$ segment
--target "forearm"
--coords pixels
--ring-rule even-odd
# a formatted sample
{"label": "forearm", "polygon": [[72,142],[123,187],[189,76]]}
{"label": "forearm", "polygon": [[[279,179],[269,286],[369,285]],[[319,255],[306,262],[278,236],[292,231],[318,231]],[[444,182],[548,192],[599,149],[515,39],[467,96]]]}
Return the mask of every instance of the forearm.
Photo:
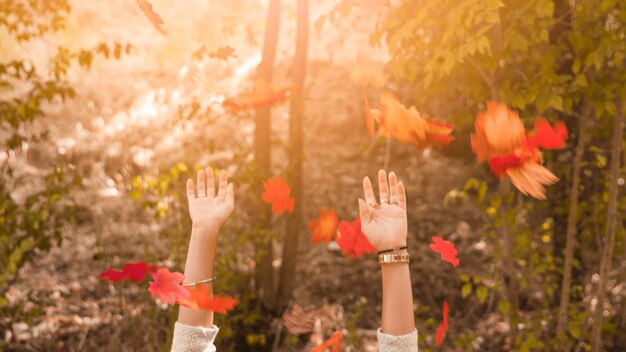
{"label": "forearm", "polygon": [[413,332],[415,328],[413,306],[413,300],[409,266],[408,263],[381,264],[382,278],[383,299],[382,310],[382,329],[383,333],[397,336],[407,334]]}
{"label": "forearm", "polygon": [[[185,268],[185,283],[189,283],[202,280],[213,277],[214,273],[214,266],[217,243],[217,229],[197,227],[193,226],[192,230]],[[213,326],[213,312],[210,311],[196,310],[180,306],[178,322],[189,325],[211,327]],[[208,283],[209,295],[213,295],[212,283]]]}

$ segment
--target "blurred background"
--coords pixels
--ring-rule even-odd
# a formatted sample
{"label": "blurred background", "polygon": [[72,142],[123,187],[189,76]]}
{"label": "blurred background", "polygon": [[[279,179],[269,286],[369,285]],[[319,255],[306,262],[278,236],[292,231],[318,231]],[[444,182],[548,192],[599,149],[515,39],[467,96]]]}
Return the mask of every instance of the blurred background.
{"label": "blurred background", "polygon": [[[626,3],[619,0],[308,0],[150,1],[164,24],[154,26],[135,1],[1,0],[0,13],[0,351],[169,351],[177,308],[154,302],[144,286],[128,283],[113,285],[97,278],[103,270],[142,260],[182,271],[190,230],[184,184],[200,166],[227,170],[235,183],[237,210],[220,234],[215,290],[235,296],[241,303],[226,316],[216,316],[218,351],[304,351],[341,330],[344,351],[376,351],[376,330],[380,325],[380,274],[375,258],[346,259],[335,243],[310,245],[308,221],[317,218],[321,208],[334,208],[342,221],[356,218],[362,177],[383,168],[395,171],[407,186],[412,280],[420,351],[626,351],[626,223],[625,168],[623,107],[626,78]],[[476,116],[490,99],[508,104],[530,128],[538,115],[565,122],[570,133],[564,149],[544,152],[545,164],[561,181],[547,188],[547,201],[525,196],[477,162],[469,143]],[[420,149],[381,135],[369,136],[364,117],[364,96],[375,106],[383,88],[364,88],[350,79],[358,57],[384,64],[389,77],[386,87],[406,106],[415,105],[421,113],[454,124],[456,140],[445,147]],[[268,108],[239,112],[226,110],[221,103],[251,89],[257,76],[295,89],[288,101]],[[272,175],[287,178],[297,202],[294,214],[273,215],[260,198],[262,182]],[[455,269],[427,247],[432,236],[441,236],[455,243],[461,264]],[[442,347],[434,341],[444,299],[450,304],[449,329]],[[231,56],[217,57],[211,53],[228,46],[235,49]]]}

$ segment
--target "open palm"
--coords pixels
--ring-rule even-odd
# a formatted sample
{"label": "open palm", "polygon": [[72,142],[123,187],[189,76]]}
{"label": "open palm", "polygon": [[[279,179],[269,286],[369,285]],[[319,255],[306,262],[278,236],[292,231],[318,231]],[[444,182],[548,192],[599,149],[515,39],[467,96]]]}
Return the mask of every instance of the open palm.
{"label": "open palm", "polygon": [[395,173],[390,172],[388,181],[385,170],[378,171],[378,177],[380,204],[378,203],[369,177],[365,177],[363,181],[363,187],[365,196],[365,200],[359,198],[359,206],[362,230],[372,245],[379,251],[384,250],[403,247],[406,246],[407,230],[406,195],[402,182],[398,182]]}
{"label": "open palm", "polygon": [[226,173],[223,169],[219,174],[219,185],[217,195],[215,193],[215,180],[213,168],[207,168],[197,173],[197,181],[196,186],[190,178],[187,182],[187,195],[189,203],[189,210],[193,225],[194,226],[213,228],[217,230],[221,227],[234,210],[234,193],[233,184],[228,184],[228,178]]}

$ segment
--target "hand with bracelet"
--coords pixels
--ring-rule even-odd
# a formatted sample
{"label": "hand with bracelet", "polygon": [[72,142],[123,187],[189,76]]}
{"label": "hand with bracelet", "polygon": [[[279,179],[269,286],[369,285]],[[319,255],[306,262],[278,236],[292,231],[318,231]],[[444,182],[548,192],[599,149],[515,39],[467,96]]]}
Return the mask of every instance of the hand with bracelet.
{"label": "hand with bracelet", "polygon": [[412,289],[408,262],[407,241],[407,224],[406,195],[404,186],[392,171],[387,178],[386,170],[379,170],[378,175],[379,202],[378,203],[370,179],[366,176],[363,181],[365,200],[359,198],[359,206],[362,230],[370,242],[379,252],[379,261],[381,266],[383,295],[382,310],[382,326],[378,334],[379,345],[380,351],[417,351],[417,333],[414,321]]}
{"label": "hand with bracelet", "polygon": [[[214,272],[214,266],[219,230],[234,210],[234,185],[228,183],[228,177],[224,170],[220,171],[218,176],[219,182],[216,192],[215,176],[212,167],[198,171],[195,184],[190,178],[187,182],[186,189],[188,199],[190,216],[192,221],[192,229],[184,273],[186,278],[182,285],[209,285],[209,295],[213,294],[212,284]],[[213,342],[219,330],[213,324],[213,312],[195,310],[180,306],[179,314],[174,333],[172,351],[216,351]]]}

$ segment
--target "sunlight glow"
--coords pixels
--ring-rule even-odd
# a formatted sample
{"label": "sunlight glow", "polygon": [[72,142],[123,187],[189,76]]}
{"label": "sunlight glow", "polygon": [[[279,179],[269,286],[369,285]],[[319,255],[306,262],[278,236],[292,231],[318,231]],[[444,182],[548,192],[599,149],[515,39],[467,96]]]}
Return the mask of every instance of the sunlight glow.
{"label": "sunlight glow", "polygon": [[261,57],[262,59],[261,53],[258,53],[248,59],[241,65],[236,69],[234,75],[236,79],[236,80],[240,80],[246,75],[261,62]]}

